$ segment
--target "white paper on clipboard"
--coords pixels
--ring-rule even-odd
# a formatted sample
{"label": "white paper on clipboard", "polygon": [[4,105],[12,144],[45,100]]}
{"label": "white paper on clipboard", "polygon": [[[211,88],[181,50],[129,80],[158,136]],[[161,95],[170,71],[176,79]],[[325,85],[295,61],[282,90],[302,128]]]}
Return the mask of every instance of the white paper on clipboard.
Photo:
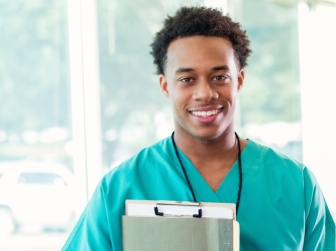
{"label": "white paper on clipboard", "polygon": [[[144,200],[126,200],[126,215],[131,216],[156,216],[153,208],[157,207],[160,212],[164,212],[166,214],[177,216],[181,216],[197,214],[199,207],[197,206],[184,206],[188,204],[196,204],[188,202],[164,201]],[[200,203],[202,211],[202,218],[220,218],[231,219],[236,220],[236,205],[233,203]]]}

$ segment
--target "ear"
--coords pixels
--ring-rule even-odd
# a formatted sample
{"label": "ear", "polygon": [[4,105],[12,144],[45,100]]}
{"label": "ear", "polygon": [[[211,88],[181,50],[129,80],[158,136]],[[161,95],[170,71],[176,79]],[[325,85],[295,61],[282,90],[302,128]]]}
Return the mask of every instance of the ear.
{"label": "ear", "polygon": [[169,98],[169,94],[168,87],[167,79],[165,75],[161,74],[159,77],[159,81],[161,90],[164,95],[168,98]]}
{"label": "ear", "polygon": [[245,73],[243,69],[242,68],[238,74],[238,91],[239,91],[243,88]]}

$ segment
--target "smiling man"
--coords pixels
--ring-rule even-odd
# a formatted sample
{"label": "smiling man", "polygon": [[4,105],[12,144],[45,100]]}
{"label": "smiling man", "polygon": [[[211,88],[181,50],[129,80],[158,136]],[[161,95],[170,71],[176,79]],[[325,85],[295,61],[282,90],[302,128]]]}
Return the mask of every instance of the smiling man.
{"label": "smiling man", "polygon": [[[167,50],[167,62],[165,72],[160,75],[160,85],[163,93],[172,101],[175,124],[175,141],[179,148],[192,162],[213,190],[217,190],[220,184],[233,165],[237,158],[237,144],[234,129],[234,113],[237,93],[242,89],[244,78],[244,71],[239,67],[235,59],[232,43],[227,39],[222,37],[202,36],[197,35],[172,41]],[[241,139],[242,148],[247,144],[246,140]]]}
{"label": "smiling man", "polygon": [[234,114],[237,96],[243,87],[245,74],[244,69],[250,51],[248,38],[240,26],[218,10],[201,7],[182,8],[173,16],[166,19],[162,30],[157,33],[152,44],[152,53],[159,77],[159,81],[162,92],[171,101],[174,117],[175,131],[171,136],[145,149],[110,172],[103,178],[62,250],[122,250],[122,242],[121,215],[125,215],[125,199],[164,200],[237,203],[237,219],[240,224],[240,242],[241,250],[267,251],[272,250],[335,250],[335,225],[320,189],[311,171],[302,164],[277,153],[269,148],[239,137],[234,131]]}

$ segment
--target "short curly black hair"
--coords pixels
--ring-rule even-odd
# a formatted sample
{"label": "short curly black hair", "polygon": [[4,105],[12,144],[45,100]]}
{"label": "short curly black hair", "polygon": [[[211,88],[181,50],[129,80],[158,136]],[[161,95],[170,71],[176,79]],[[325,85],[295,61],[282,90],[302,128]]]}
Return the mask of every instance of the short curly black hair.
{"label": "short curly black hair", "polygon": [[175,14],[174,16],[169,16],[165,19],[163,28],[158,32],[157,32],[151,45],[152,50],[150,53],[154,58],[153,63],[157,66],[156,73],[159,74],[164,74],[164,70],[167,62],[167,51],[170,43],[179,38],[189,37],[198,35],[205,36],[223,37],[231,41],[235,54],[235,58],[239,68],[242,69],[247,65],[247,58],[252,52],[249,48],[250,42],[246,34],[246,31],[242,30],[240,24],[232,21],[232,19],[228,16],[223,16],[221,10],[212,8],[202,7],[181,7]]}

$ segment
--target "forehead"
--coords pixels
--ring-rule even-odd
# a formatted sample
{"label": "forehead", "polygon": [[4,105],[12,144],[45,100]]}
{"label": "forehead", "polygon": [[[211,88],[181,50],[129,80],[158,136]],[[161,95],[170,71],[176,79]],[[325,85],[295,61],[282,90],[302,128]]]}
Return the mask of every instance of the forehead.
{"label": "forehead", "polygon": [[234,58],[234,51],[231,43],[228,39],[219,37],[191,36],[193,37],[180,38],[172,42],[169,46],[167,52],[167,68],[184,67],[198,67],[224,65],[222,64],[229,65],[235,63]]}

